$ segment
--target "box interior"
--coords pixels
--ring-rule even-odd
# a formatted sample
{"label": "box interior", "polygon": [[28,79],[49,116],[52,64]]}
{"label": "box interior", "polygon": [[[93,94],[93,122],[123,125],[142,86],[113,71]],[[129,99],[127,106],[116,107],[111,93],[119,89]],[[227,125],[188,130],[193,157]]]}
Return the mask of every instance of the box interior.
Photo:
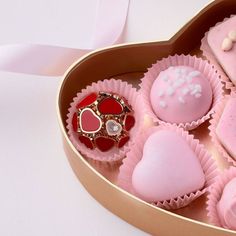
{"label": "box interior", "polygon": [[[236,13],[236,0],[221,0],[214,2],[204,9],[181,29],[181,30],[168,41],[128,44],[120,45],[99,50],[89,54],[80,60],[71,67],[66,74],[61,86],[59,93],[58,101],[59,113],[64,133],[66,133],[66,116],[68,111],[69,105],[76,93],[90,84],[97,81],[111,78],[115,78],[127,81],[138,88],[140,80],[149,67],[158,60],[170,55],[179,54],[187,54],[196,55],[202,57],[200,50],[201,39],[208,30],[218,22],[222,21],[224,18]],[[173,212],[179,215],[203,222],[208,223],[205,207],[206,195],[203,195],[188,206],[174,211]],[[203,143],[216,160],[220,170],[228,166],[228,164],[219,155],[210,141],[208,127],[210,122],[206,122],[196,129],[190,132]],[[88,160],[89,164],[111,182],[116,184],[116,179],[118,172],[119,164],[112,167],[108,165],[98,165],[93,162]]]}

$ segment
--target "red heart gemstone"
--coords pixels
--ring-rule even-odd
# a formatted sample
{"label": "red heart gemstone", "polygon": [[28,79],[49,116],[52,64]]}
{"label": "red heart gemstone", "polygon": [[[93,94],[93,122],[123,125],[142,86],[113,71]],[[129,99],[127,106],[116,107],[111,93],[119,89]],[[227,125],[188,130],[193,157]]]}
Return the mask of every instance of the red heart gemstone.
{"label": "red heart gemstone", "polygon": [[75,112],[72,119],[72,124],[74,132],[77,132],[78,126],[78,124],[77,113]]}
{"label": "red heart gemstone", "polygon": [[86,147],[90,149],[94,149],[94,146],[92,142],[88,137],[81,135],[77,138],[79,139],[81,143],[85,144]]}
{"label": "red heart gemstone", "polygon": [[97,94],[96,93],[92,93],[87,96],[81,101],[77,104],[76,108],[79,109],[81,108],[89,105],[96,101],[97,97]]}
{"label": "red heart gemstone", "polygon": [[84,108],[86,109],[83,109],[80,115],[80,127],[83,132],[88,133],[94,133],[99,131],[102,125],[101,122],[100,118],[95,114],[93,110],[89,108]]}
{"label": "red heart gemstone", "polygon": [[129,140],[130,139],[129,136],[124,136],[126,137],[121,138],[118,144],[118,148],[120,148],[124,146]]}
{"label": "red heart gemstone", "polygon": [[123,108],[121,104],[114,98],[110,97],[108,97],[104,99],[98,104],[98,110],[103,114],[111,114],[118,115],[122,113],[123,112]]}
{"label": "red heart gemstone", "polygon": [[97,138],[96,137],[95,141],[97,148],[103,152],[110,150],[115,144],[115,140],[113,140],[113,139],[101,136]]}
{"label": "red heart gemstone", "polygon": [[131,115],[126,115],[125,120],[125,130],[128,131],[134,126],[135,122],[135,118]]}

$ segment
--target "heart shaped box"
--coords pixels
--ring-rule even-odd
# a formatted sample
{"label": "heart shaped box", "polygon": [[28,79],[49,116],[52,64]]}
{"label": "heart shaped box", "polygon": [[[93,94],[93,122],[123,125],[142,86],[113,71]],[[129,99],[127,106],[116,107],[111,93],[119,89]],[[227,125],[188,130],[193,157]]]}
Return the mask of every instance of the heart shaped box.
{"label": "heart shaped box", "polygon": [[[91,195],[104,206],[112,212],[131,224],[151,234],[160,235],[171,235],[182,236],[186,235],[199,236],[223,236],[236,235],[236,232],[218,227],[210,225],[206,215],[206,196],[201,197],[187,207],[170,212],[156,207],[139,199],[116,186],[116,179],[119,166],[105,166],[86,160],[74,147],[68,137],[66,127],[66,122],[68,109],[73,98],[78,91],[95,81],[113,78],[118,78],[129,82],[136,86],[149,67],[158,60],[170,55],[179,54],[188,54],[201,56],[200,47],[201,40],[210,27],[214,26],[217,22],[221,22],[224,18],[236,13],[236,0],[216,0],[201,11],[177,33],[169,41],[140,43],[118,45],[95,51],[85,56],[73,64],[66,73],[59,89],[57,100],[57,109],[58,117],[62,133],[63,143],[66,154],[73,170],[81,182]],[[206,122],[199,127],[191,132],[195,137],[200,139],[201,143],[204,143],[212,155],[217,159],[218,165],[221,169],[227,167],[227,163],[222,159],[212,144],[208,132],[209,122]]]}

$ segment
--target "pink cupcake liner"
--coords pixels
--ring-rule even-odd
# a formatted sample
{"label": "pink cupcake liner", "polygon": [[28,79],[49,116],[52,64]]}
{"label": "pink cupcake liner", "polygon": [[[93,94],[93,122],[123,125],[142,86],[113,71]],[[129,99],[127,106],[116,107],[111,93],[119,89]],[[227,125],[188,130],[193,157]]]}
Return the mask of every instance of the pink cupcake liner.
{"label": "pink cupcake liner", "polygon": [[208,213],[207,214],[211,223],[216,226],[219,226],[227,228],[226,226],[222,225],[217,210],[217,203],[218,203],[220,199],[224,188],[228,182],[232,179],[236,177],[236,168],[234,167],[230,167],[230,168],[226,170],[220,175],[219,176],[214,184],[209,188],[209,192],[207,196],[207,208],[206,208]]}
{"label": "pink cupcake liner", "polygon": [[209,187],[214,183],[215,179],[218,175],[218,172],[216,164],[214,160],[208,153],[202,144],[199,144],[199,140],[196,139],[186,131],[174,125],[166,124],[150,128],[137,139],[134,145],[131,150],[127,153],[127,157],[123,160],[123,164],[121,165],[120,170],[118,177],[118,185],[125,190],[138,197],[139,197],[135,192],[132,186],[132,174],[135,167],[142,158],[143,147],[148,137],[152,134],[159,130],[169,130],[173,131],[177,133],[185,139],[191,148],[196,154],[204,171],[206,180],[204,188],[195,192],[166,201],[162,201],[153,203],[152,204],[159,207],[167,209],[175,209],[183,207],[187,205],[200,196],[206,192]]}
{"label": "pink cupcake liner", "polygon": [[196,57],[197,56],[181,55],[176,55],[174,56],[170,56],[159,61],[152,65],[152,67],[148,69],[148,71],[144,76],[140,85],[145,107],[145,111],[151,118],[155,122],[160,124],[169,123],[159,119],[156,115],[152,108],[150,101],[150,93],[153,83],[161,71],[165,70],[171,66],[183,65],[192,67],[197,70],[203,73],[209,81],[212,88],[213,94],[213,101],[210,110],[201,118],[197,120],[190,123],[186,123],[174,124],[187,130],[191,130],[195,128],[210,118],[211,115],[214,111],[216,105],[223,95],[223,91],[221,82],[219,78],[220,76],[211,65],[206,61]]}
{"label": "pink cupcake liner", "polygon": [[209,127],[211,139],[214,145],[224,159],[228,161],[228,163],[233,164],[235,167],[236,165],[236,160],[232,157],[231,156],[224,147],[219,140],[216,134],[216,128],[217,126],[224,109],[227,102],[230,97],[236,97],[236,94],[233,92],[232,91],[230,95],[225,95],[223,99],[217,104],[216,108],[211,120],[210,121],[210,125]]}
{"label": "pink cupcake liner", "polygon": [[226,89],[228,89],[232,91],[236,91],[236,87],[235,86],[224,71],[224,70],[221,66],[218,61],[215,57],[207,41],[208,34],[211,29],[216,26],[224,22],[230,18],[234,16],[235,15],[231,15],[231,16],[224,19],[223,21],[219,22],[214,26],[210,28],[208,32],[207,31],[201,41],[201,44],[200,49],[202,52],[204,57],[212,64],[214,69],[220,74],[220,78],[221,80],[224,84]]}
{"label": "pink cupcake liner", "polygon": [[[120,80],[110,79],[109,80],[99,81],[88,86],[80,92],[76,96],[70,106],[68,115],[67,123],[68,134],[71,141],[75,148],[88,158],[98,161],[112,162],[117,161],[125,157],[125,155],[132,145],[134,141],[134,139],[140,131],[142,127],[143,123],[144,114],[143,114],[141,109],[142,105],[142,99],[136,89],[126,82]],[[115,147],[110,150],[106,152],[102,152],[97,149],[92,150],[88,148],[77,139],[77,133],[73,131],[72,122],[73,115],[76,110],[76,105],[87,95],[93,92],[99,92],[102,91],[115,93],[127,99],[128,103],[132,106],[133,112],[134,110],[135,123],[134,127],[129,132],[130,136],[130,140],[123,147],[119,149]]]}

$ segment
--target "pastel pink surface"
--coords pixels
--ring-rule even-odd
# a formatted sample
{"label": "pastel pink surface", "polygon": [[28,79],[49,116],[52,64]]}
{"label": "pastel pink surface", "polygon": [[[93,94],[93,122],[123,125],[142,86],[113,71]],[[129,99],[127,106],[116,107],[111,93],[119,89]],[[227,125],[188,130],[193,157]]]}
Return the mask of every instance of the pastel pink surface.
{"label": "pastel pink surface", "polygon": [[218,124],[216,128],[216,134],[219,140],[232,157],[236,159],[236,132],[235,134],[236,126],[236,98],[234,97],[230,97],[232,98],[229,98],[226,104]]}
{"label": "pastel pink surface", "polygon": [[236,177],[227,183],[227,184],[224,189],[220,200],[217,205],[217,209],[218,215],[220,219],[222,226],[228,228],[236,230]]}
{"label": "pastel pink surface", "polygon": [[205,115],[209,110],[211,106],[212,102],[212,91],[211,86],[208,80],[204,77],[202,73],[195,69],[191,67],[187,66],[172,66],[167,69],[161,72],[156,79],[153,84],[151,90],[150,99],[152,107],[157,116],[162,120],[168,122],[177,124],[182,123],[191,122],[199,119]]}
{"label": "pastel pink surface", "polygon": [[163,201],[185,195],[200,189],[204,186],[205,178],[201,165],[196,155],[185,140],[178,134],[172,131],[162,130],[154,133],[148,138],[144,145],[143,156],[140,162],[135,167],[132,177],[132,183],[135,190],[143,199],[149,202]]}
{"label": "pastel pink surface", "polygon": [[213,53],[233,83],[236,84],[236,62],[235,64],[236,58],[236,45],[234,42],[233,48],[229,51],[223,51],[221,48],[222,43],[225,38],[231,30],[235,30],[236,28],[236,16],[234,16],[218,25],[217,25],[210,30],[207,37],[207,41]]}

